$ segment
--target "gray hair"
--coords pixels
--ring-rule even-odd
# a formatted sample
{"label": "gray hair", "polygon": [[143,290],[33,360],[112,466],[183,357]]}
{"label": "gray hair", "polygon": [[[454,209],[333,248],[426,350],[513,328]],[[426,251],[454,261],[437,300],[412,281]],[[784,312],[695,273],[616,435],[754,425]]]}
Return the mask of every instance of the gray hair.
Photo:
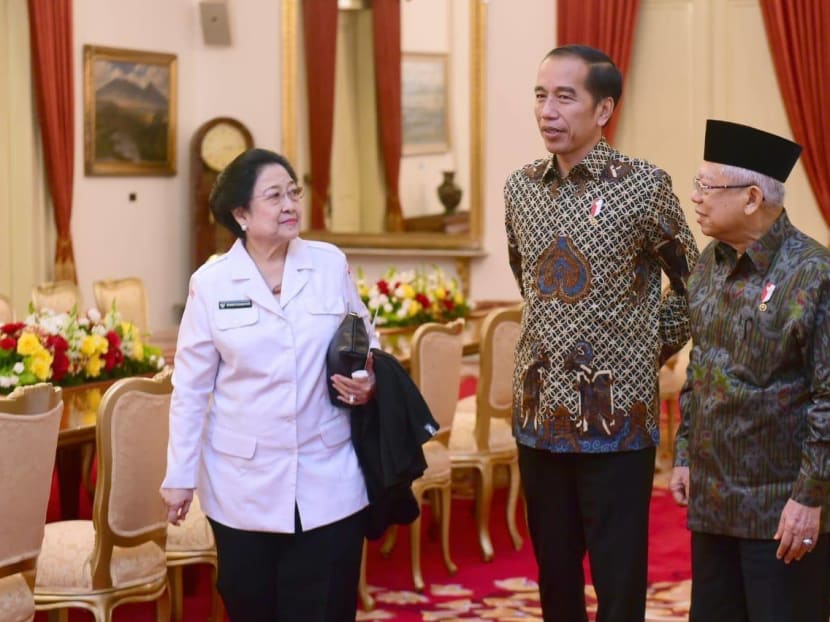
{"label": "gray hair", "polygon": [[730,179],[731,184],[741,185],[745,184],[758,186],[762,191],[764,203],[773,207],[783,207],[785,195],[785,187],[783,183],[778,180],[758,172],[735,166],[723,164],[721,167],[722,172]]}

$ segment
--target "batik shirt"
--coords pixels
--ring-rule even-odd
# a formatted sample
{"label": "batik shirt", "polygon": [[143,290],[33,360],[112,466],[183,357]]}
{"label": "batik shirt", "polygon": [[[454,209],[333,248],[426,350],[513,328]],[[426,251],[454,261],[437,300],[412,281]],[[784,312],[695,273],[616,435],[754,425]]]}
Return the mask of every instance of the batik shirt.
{"label": "batik shirt", "polygon": [[693,345],[686,384],[681,395],[683,420],[676,439],[675,465],[690,467],[689,527],[694,531],[758,539],[771,539],[776,531],[784,505],[789,498],[808,506],[822,506],[822,531],[827,531],[830,493],[830,251],[793,227],[785,213],[781,215],[767,233],[739,257],[733,247],[714,241],[704,251],[688,282]]}
{"label": "batik shirt", "polygon": [[[559,175],[554,156],[537,161],[511,174],[505,186],[506,223],[510,263],[525,302],[514,377],[513,433],[521,444],[557,452],[607,452],[639,449],[657,444],[660,432],[656,423],[658,358],[663,346],[676,351],[688,340],[689,333],[684,282],[697,257],[697,249],[667,174],[648,162],[621,155],[602,140],[563,178]],[[672,284],[668,295],[661,300],[661,267]]]}

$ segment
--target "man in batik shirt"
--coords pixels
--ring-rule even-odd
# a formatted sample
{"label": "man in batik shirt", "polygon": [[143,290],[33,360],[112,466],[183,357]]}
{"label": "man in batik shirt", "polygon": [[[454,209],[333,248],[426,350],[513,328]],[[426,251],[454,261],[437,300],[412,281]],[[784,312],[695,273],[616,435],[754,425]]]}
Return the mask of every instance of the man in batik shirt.
{"label": "man in batik shirt", "polygon": [[677,502],[688,505],[688,525],[692,533],[692,588],[691,621],[735,620],[758,622],[827,622],[830,612],[830,527],[828,512],[830,497],[830,251],[792,226],[783,207],[784,183],[799,156],[802,147],[786,139],[740,124],[711,120],[706,125],[704,160],[695,178],[692,197],[703,233],[716,239],[705,250],[687,282],[693,345],[686,384],[680,396],[683,420],[676,439],[675,465],[670,486]]}
{"label": "man in batik shirt", "polygon": [[[659,432],[656,420],[658,362],[683,346],[689,336],[684,283],[698,251],[666,173],[648,162],[623,155],[611,147],[601,136],[621,93],[622,78],[616,66],[603,52],[584,46],[565,46],[548,53],[539,67],[535,91],[537,123],[549,156],[512,173],[505,186],[506,224],[511,266],[525,302],[516,359],[513,430],[519,446],[519,462],[527,504],[530,532],[538,565],[541,600],[545,620],[586,621],[582,561],[587,549],[599,604],[598,620],[643,622],[645,606],[649,504]],[[661,268],[671,285],[666,296],[661,299]]]}

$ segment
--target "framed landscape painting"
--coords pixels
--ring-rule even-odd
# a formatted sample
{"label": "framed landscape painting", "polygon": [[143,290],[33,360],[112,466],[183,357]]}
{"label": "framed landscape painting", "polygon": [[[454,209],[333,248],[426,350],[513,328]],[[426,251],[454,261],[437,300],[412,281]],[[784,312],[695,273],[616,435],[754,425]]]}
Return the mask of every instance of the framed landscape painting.
{"label": "framed landscape painting", "polygon": [[176,55],[84,45],[84,122],[85,174],[92,175],[174,175],[176,171]]}
{"label": "framed landscape painting", "polygon": [[402,59],[402,103],[403,155],[441,153],[449,151],[448,75],[446,54],[404,53]]}

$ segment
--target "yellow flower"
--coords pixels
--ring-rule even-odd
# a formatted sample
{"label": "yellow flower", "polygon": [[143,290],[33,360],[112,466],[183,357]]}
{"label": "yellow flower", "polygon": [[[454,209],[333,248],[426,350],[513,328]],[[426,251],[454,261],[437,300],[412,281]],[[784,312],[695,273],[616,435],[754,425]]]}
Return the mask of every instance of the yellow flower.
{"label": "yellow flower", "polygon": [[31,358],[30,365],[31,372],[37,377],[37,379],[42,381],[48,379],[51,375],[51,367],[52,357],[48,352],[44,350],[44,355],[39,354]]}
{"label": "yellow flower", "polygon": [[90,357],[106,353],[108,348],[108,341],[103,336],[97,335],[88,335],[82,340],[80,348],[81,353]]}
{"label": "yellow flower", "polygon": [[26,356],[32,355],[40,349],[42,349],[39,338],[34,334],[30,332],[24,332],[18,340],[17,347],[17,353]]}
{"label": "yellow flower", "polygon": [[434,291],[435,297],[438,299],[442,299],[446,297],[446,293],[447,293],[444,287],[438,286]]}
{"label": "yellow flower", "polygon": [[90,377],[96,377],[100,375],[101,370],[103,366],[103,360],[98,356],[91,356],[87,361],[85,367],[86,374]]}
{"label": "yellow flower", "polygon": [[409,306],[408,313],[409,317],[414,317],[420,312],[422,308],[421,304],[414,300],[413,300]]}
{"label": "yellow flower", "polygon": [[466,301],[465,300],[464,296],[463,296],[460,292],[456,293],[453,300],[455,304],[462,304]]}
{"label": "yellow flower", "polygon": [[413,299],[416,293],[413,287],[407,283],[404,283],[399,286],[400,288],[401,296],[406,299]]}

